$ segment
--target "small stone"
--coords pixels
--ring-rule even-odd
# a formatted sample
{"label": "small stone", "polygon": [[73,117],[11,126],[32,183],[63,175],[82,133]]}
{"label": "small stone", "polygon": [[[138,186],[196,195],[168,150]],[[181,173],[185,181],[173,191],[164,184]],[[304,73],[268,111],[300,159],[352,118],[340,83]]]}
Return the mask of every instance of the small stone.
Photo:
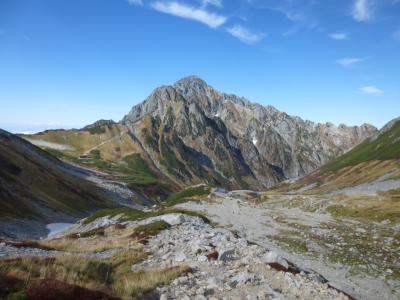
{"label": "small stone", "polygon": [[166,294],[162,294],[159,299],[160,300],[168,300],[168,298]]}
{"label": "small stone", "polygon": [[268,264],[275,269],[279,270],[280,271],[285,271],[287,270],[289,266],[286,260],[280,256],[277,252],[273,251],[271,251],[264,257],[263,261]]}
{"label": "small stone", "polygon": [[207,256],[203,255],[202,255],[198,257],[198,261],[200,262],[204,262],[208,261],[208,260]]}
{"label": "small stone", "polygon": [[231,279],[231,282],[235,284],[240,285],[245,284],[245,283],[254,281],[255,277],[255,275],[246,271],[244,272],[239,273]]}
{"label": "small stone", "polygon": [[180,262],[182,262],[186,260],[187,259],[186,255],[182,252],[179,252],[175,257],[175,261]]}
{"label": "small stone", "polygon": [[207,288],[210,289],[217,288],[223,284],[223,282],[220,278],[214,277],[210,277],[207,281]]}
{"label": "small stone", "polygon": [[203,295],[196,295],[194,299],[195,300],[207,300],[207,298]]}
{"label": "small stone", "polygon": [[235,250],[234,248],[231,248],[227,249],[223,249],[219,251],[219,253],[218,260],[225,261],[235,260],[234,259]]}
{"label": "small stone", "polygon": [[196,290],[196,294],[201,295],[203,295],[205,293],[205,289],[202,287],[201,287]]}

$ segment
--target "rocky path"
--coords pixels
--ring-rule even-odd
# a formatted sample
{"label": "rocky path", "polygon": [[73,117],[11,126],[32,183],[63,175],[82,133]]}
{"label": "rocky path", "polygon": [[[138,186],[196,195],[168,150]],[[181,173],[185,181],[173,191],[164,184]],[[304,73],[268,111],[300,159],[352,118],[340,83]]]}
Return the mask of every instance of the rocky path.
{"label": "rocky path", "polygon": [[[212,201],[190,202],[180,205],[181,207],[205,213],[219,224],[235,231],[242,237],[254,242],[266,248],[276,251],[305,270],[314,270],[328,279],[332,285],[347,292],[357,298],[364,299],[400,299],[399,282],[380,276],[369,276],[364,273],[353,273],[351,267],[342,263],[329,263],[325,258],[327,251],[337,251],[338,256],[345,255],[351,246],[344,241],[337,241],[331,237],[330,243],[328,238],[331,230],[336,230],[335,226],[327,229],[325,225],[334,222],[329,214],[306,212],[297,207],[288,208],[288,207],[261,205],[252,205],[235,197],[231,197],[226,194],[214,194]],[[357,223],[350,226],[341,224],[346,227],[348,236],[362,239],[361,233],[362,227],[359,228],[360,232],[356,233]],[[318,236],[326,236],[326,239],[316,242],[310,238],[309,233]],[[283,244],[279,243],[285,236],[285,234],[291,235],[289,239],[283,240]],[[371,262],[366,258],[365,265],[370,266]],[[394,259],[399,256],[394,254]],[[291,246],[289,248],[281,245]],[[354,249],[349,251],[358,251]]]}
{"label": "rocky path", "polygon": [[173,222],[174,226],[151,239],[145,247],[153,254],[145,261],[132,267],[134,271],[163,267],[170,267],[182,264],[188,265],[193,269],[193,273],[176,279],[170,286],[158,288],[157,292],[161,299],[194,299],[198,300],[207,299],[349,299],[346,295],[332,288],[320,277],[314,273],[307,273],[290,266],[286,260],[282,258],[275,252],[271,252],[258,245],[250,245],[245,239],[235,236],[231,231],[221,228],[214,228],[198,218],[181,215]]}

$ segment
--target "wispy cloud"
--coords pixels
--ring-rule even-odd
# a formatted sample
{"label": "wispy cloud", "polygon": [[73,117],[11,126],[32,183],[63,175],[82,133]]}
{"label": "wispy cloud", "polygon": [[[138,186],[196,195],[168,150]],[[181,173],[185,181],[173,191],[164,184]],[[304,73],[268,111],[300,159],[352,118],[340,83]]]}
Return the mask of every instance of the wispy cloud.
{"label": "wispy cloud", "polygon": [[257,9],[265,9],[277,12],[284,16],[285,18],[293,23],[290,28],[282,33],[283,36],[290,36],[298,32],[303,29],[314,29],[318,28],[319,24],[318,15],[316,6],[318,6],[318,1],[312,0],[247,0],[248,3],[253,7]]}
{"label": "wispy cloud", "polygon": [[360,22],[364,22],[368,21],[372,18],[373,14],[373,7],[374,5],[373,0],[355,0],[353,7],[352,14],[353,18],[357,21]]}
{"label": "wispy cloud", "polygon": [[377,96],[383,94],[384,92],[384,91],[376,87],[372,86],[363,86],[365,87],[360,87],[359,90],[362,94],[371,95]]}
{"label": "wispy cloud", "polygon": [[216,28],[221,26],[227,21],[227,17],[210,12],[203,8],[198,8],[194,7],[184,4],[173,1],[171,2],[165,2],[157,1],[151,4],[152,8],[160,12],[183,18],[184,18],[200,22],[212,28]]}
{"label": "wispy cloud", "polygon": [[348,35],[345,33],[332,33],[330,35],[329,33],[329,37],[332,39],[337,40],[344,40],[348,39]]}
{"label": "wispy cloud", "polygon": [[344,67],[349,67],[366,60],[365,58],[360,58],[355,57],[351,58],[342,58],[337,60],[336,62],[340,65]]}
{"label": "wispy cloud", "polygon": [[218,7],[222,7],[222,0],[202,0],[203,7],[207,6],[208,5],[212,5]]}
{"label": "wispy cloud", "polygon": [[253,44],[258,42],[264,38],[266,34],[262,33],[254,33],[252,32],[248,29],[240,25],[234,25],[234,26],[227,29],[228,33],[237,38],[241,41],[248,44]]}
{"label": "wispy cloud", "polygon": [[143,1],[141,0],[127,0],[127,2],[131,5],[143,5]]}

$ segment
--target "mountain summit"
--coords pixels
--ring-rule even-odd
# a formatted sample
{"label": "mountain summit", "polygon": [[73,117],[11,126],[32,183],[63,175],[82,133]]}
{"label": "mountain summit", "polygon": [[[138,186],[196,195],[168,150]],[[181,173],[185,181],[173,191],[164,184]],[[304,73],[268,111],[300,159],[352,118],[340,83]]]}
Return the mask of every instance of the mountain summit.
{"label": "mountain summit", "polygon": [[[232,94],[221,93],[196,76],[189,76],[178,81],[173,85],[159,87],[144,101],[136,106],[123,118],[122,122],[141,143],[145,151],[151,155],[153,160],[168,173],[172,173],[183,180],[205,177],[222,185],[241,187],[270,187],[285,178],[296,177],[308,173],[376,133],[376,128],[368,124],[350,127],[342,124],[338,127],[330,123],[320,124],[289,115],[271,106],[263,106]],[[182,165],[177,169],[176,164],[168,166],[170,160]],[[173,157],[164,157],[167,153]]]}

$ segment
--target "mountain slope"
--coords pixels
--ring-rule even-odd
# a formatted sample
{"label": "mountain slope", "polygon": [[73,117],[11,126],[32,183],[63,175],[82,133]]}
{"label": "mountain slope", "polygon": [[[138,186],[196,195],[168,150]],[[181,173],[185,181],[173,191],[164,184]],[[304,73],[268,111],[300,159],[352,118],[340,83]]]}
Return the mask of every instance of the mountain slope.
{"label": "mountain slope", "polygon": [[308,193],[325,193],[335,191],[336,194],[341,191],[349,193],[368,194],[396,189],[400,190],[400,117],[391,121],[386,125],[377,133],[341,156],[331,161],[316,171],[291,184],[285,184],[278,187],[282,190],[302,190]]}
{"label": "mountain slope", "polygon": [[353,166],[363,162],[374,160],[381,160],[400,159],[400,118],[398,118],[393,120],[386,125],[373,137],[366,140],[348,152],[324,166],[324,170],[330,170],[335,171],[347,166]]}
{"label": "mountain slope", "polygon": [[[198,77],[190,76],[178,81],[174,85],[158,87],[146,100],[136,106],[118,123],[103,120],[81,130],[63,131],[49,131],[25,137],[33,142],[47,148],[64,146],[63,153],[75,157],[90,154],[92,150],[99,151],[102,158],[108,163],[120,163],[126,155],[138,154],[157,178],[161,178],[173,186],[183,186],[205,182],[214,185],[223,186],[230,189],[244,188],[259,189],[270,187],[287,178],[295,177],[309,173],[328,161],[345,152],[376,132],[376,128],[367,124],[351,127],[343,125],[337,127],[330,123],[318,124],[288,115],[272,107],[252,103],[244,98],[219,92]],[[43,144],[51,142],[58,145]]]}
{"label": "mountain slope", "polygon": [[[62,222],[84,216],[101,207],[110,207],[115,206],[95,185],[83,179],[83,175],[78,169],[66,164],[39,148],[20,138],[0,129],[0,219],[4,220],[11,219],[21,219],[36,220],[42,223]],[[0,227],[0,235],[2,234],[4,227]]]}

